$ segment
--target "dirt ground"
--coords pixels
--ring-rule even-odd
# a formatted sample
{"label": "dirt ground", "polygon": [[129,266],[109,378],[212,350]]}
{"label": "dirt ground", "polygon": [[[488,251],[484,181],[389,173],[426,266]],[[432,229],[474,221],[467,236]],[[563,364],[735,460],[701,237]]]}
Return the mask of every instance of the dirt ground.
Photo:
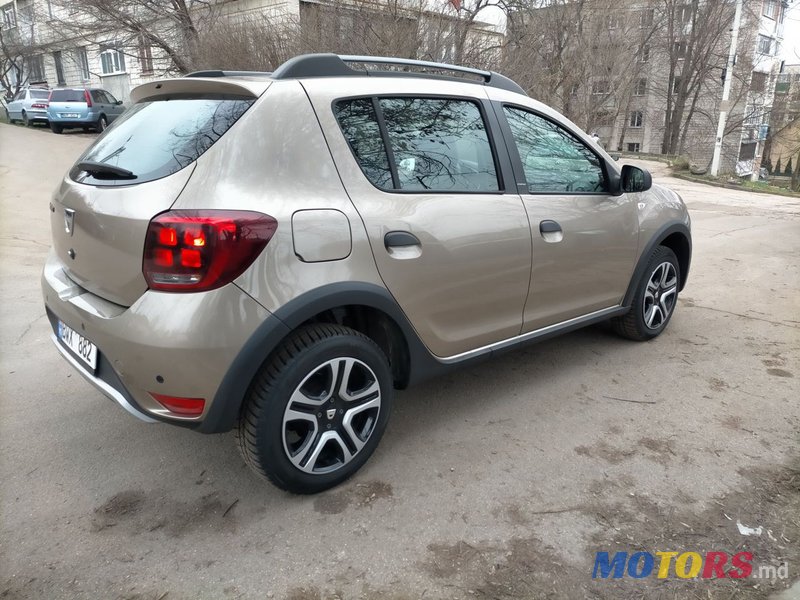
{"label": "dirt ground", "polygon": [[[399,394],[388,430],[376,454],[352,481],[315,498],[286,495],[254,477],[241,462],[232,434],[205,436],[173,427],[140,423],[102,396],[70,368],[52,347],[39,289],[39,273],[49,247],[49,198],[59,179],[94,136],[57,134],[0,124],[0,536],[0,598],[108,598],[160,600],[182,598],[399,599],[426,598],[652,598],[661,599],[800,598],[800,585],[782,593],[800,574],[800,200],[714,188],[668,177],[663,164],[649,163],[657,181],[679,190],[692,212],[695,249],[689,281],[668,331],[655,341],[639,344],[619,339],[604,327],[593,327],[514,352]],[[752,551],[755,566],[789,564],[789,579],[657,579],[592,580],[595,551]],[[760,536],[742,536],[736,523],[763,530]]]}

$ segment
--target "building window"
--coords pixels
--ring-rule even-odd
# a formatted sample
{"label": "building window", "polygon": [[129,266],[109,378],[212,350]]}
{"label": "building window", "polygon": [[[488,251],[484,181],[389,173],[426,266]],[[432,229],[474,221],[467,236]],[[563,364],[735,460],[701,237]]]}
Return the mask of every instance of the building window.
{"label": "building window", "polygon": [[751,91],[759,93],[763,93],[766,88],[767,78],[767,74],[762,72],[754,71],[752,74],[750,87]]}
{"label": "building window", "polygon": [[605,111],[601,110],[596,114],[595,123],[598,127],[608,127],[614,125],[615,118],[615,114],[610,111]]}
{"label": "building window", "polygon": [[611,30],[615,29],[619,27],[621,23],[620,16],[617,14],[608,14],[606,17],[606,24],[608,29]]}
{"label": "building window", "polygon": [[154,70],[153,67],[152,48],[146,41],[145,36],[139,36],[138,55],[139,63],[142,74],[152,74]]}
{"label": "building window", "polygon": [[685,58],[687,51],[687,45],[686,41],[675,41],[673,44],[673,54],[677,59],[681,59]]}
{"label": "building window", "polygon": [[605,95],[609,94],[610,90],[610,84],[608,80],[602,79],[593,81],[592,86],[592,94],[597,95]]}
{"label": "building window", "polygon": [[90,74],[88,57],[86,48],[78,48],[75,52],[76,59],[76,63],[78,67],[79,73],[82,80],[90,80]]}
{"label": "building window", "polygon": [[765,16],[771,19],[775,19],[778,12],[777,8],[778,8],[776,0],[764,0],[763,4],[762,13]]}
{"label": "building window", "polygon": [[745,114],[744,125],[749,126],[754,126],[760,124],[761,115],[756,105],[752,104],[746,106],[745,110]]}
{"label": "building window", "polygon": [[630,113],[629,124],[631,128],[641,128],[643,125],[643,115],[642,111],[631,111]]}
{"label": "building window", "polygon": [[30,83],[39,83],[45,81],[42,55],[37,55],[28,58],[27,61],[28,78]]}
{"label": "building window", "polygon": [[763,35],[758,35],[757,49],[758,53],[766,55],[771,55],[772,45],[772,39],[768,37]]}
{"label": "building window", "polygon": [[692,5],[684,5],[677,8],[677,13],[678,19],[681,24],[687,24],[691,21],[692,17]]}
{"label": "building window", "polygon": [[66,83],[64,72],[63,64],[62,55],[61,51],[55,51],[53,53],[54,65],[55,63],[56,76],[58,85],[65,85]]}
{"label": "building window", "polygon": [[634,96],[644,96],[646,93],[647,81],[645,78],[641,78],[636,82],[633,93]]}
{"label": "building window", "polygon": [[645,45],[641,48],[640,55],[640,62],[645,63],[649,62],[650,52],[650,47],[649,45]]}
{"label": "building window", "polygon": [[671,89],[671,94],[678,94],[680,90],[681,84],[681,77],[677,76],[673,78]]}
{"label": "building window", "polygon": [[640,11],[640,27],[644,28],[652,26],[654,21],[654,9],[650,8],[648,9],[644,9]]}
{"label": "building window", "polygon": [[16,15],[13,3],[3,7],[3,24],[4,28],[12,28],[16,27]]}
{"label": "building window", "polygon": [[640,151],[640,145],[639,141],[634,143],[627,143],[627,151],[630,152],[635,153],[639,153]]}
{"label": "building window", "polygon": [[125,72],[125,57],[121,50],[114,48],[109,48],[107,47],[102,49],[100,53],[102,74],[105,75]]}

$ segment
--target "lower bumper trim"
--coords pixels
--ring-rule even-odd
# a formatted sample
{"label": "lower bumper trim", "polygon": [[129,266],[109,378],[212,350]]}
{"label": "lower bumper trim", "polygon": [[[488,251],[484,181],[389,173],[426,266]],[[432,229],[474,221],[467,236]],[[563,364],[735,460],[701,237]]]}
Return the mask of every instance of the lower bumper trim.
{"label": "lower bumper trim", "polygon": [[150,423],[154,423],[158,421],[144,414],[131,405],[123,395],[107,383],[87,372],[74,357],[70,355],[60,342],[54,333],[51,333],[51,340],[64,358],[90,383],[132,415],[145,422]]}

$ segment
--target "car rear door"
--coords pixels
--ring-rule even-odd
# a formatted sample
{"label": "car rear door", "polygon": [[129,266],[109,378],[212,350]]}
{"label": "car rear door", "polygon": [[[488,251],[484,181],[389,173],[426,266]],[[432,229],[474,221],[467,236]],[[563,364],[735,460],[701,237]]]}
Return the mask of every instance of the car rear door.
{"label": "car rear door", "polygon": [[107,107],[107,114],[110,122],[115,119],[123,112],[124,108],[121,104],[117,104],[117,99],[107,91],[102,91]]}
{"label": "car rear door", "polygon": [[387,79],[382,81],[377,95],[375,82],[360,80],[348,82],[346,97],[342,92],[341,81],[333,85],[321,79],[303,81],[315,108],[346,189],[364,222],[381,277],[429,349],[438,357],[451,357],[519,334],[529,277],[531,244],[527,217],[518,193],[505,190],[505,176],[511,175],[506,148],[494,143],[490,118],[494,118],[486,100],[472,96],[484,90],[471,84]]}
{"label": "car rear door", "polygon": [[638,242],[638,208],[633,194],[612,195],[609,191],[609,167],[604,159],[578,132],[576,128],[553,113],[509,102],[496,102],[494,106],[507,139],[520,186],[520,192],[530,220],[533,251],[530,290],[524,313],[523,334],[618,306],[627,288],[634,266]]}

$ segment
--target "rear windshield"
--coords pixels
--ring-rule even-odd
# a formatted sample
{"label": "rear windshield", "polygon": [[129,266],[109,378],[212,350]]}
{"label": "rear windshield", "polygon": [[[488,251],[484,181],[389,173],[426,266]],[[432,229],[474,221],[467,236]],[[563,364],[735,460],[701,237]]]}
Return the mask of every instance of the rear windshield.
{"label": "rear windshield", "polygon": [[53,90],[50,96],[50,102],[85,102],[84,90],[74,90],[63,89],[59,90]]}
{"label": "rear windshield", "polygon": [[50,92],[46,90],[31,90],[30,95],[32,99],[47,99],[49,96]]}
{"label": "rear windshield", "polygon": [[[78,161],[70,174],[73,180],[96,185],[131,185],[165,177],[191,164],[222,136],[254,102],[253,98],[216,97],[212,98],[187,98],[160,100],[138,103],[126,111],[89,149]],[[116,180],[107,174],[86,172],[78,166],[81,162],[105,163],[131,172],[134,178]]]}

